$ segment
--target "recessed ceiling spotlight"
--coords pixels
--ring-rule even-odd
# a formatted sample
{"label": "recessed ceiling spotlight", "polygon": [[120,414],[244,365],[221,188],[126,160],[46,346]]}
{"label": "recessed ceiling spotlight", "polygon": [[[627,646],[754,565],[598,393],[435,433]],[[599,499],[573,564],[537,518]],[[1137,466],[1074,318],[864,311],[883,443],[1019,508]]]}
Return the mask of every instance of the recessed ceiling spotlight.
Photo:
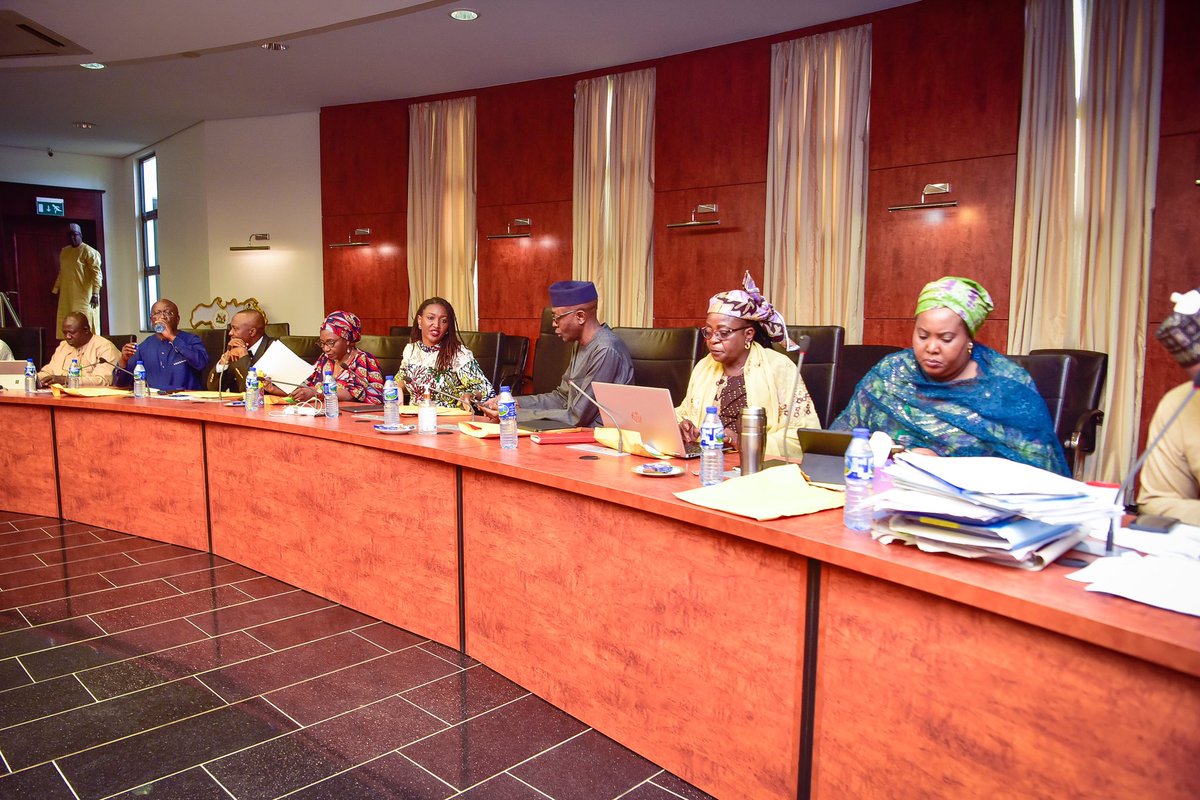
{"label": "recessed ceiling spotlight", "polygon": [[82,63],[79,65],[83,68],[93,70],[101,70],[105,68],[105,64],[96,62],[89,62],[87,63]]}
{"label": "recessed ceiling spotlight", "polygon": [[289,49],[289,45],[285,43],[276,41],[268,41],[263,43],[259,46],[265,50],[275,52],[285,51]]}
{"label": "recessed ceiling spotlight", "polygon": [[96,127],[94,123],[86,121],[77,121],[72,124],[78,128],[87,130]]}
{"label": "recessed ceiling spotlight", "polygon": [[471,21],[475,20],[479,17],[479,13],[475,10],[464,8],[460,8],[449,11],[449,16],[458,21]]}

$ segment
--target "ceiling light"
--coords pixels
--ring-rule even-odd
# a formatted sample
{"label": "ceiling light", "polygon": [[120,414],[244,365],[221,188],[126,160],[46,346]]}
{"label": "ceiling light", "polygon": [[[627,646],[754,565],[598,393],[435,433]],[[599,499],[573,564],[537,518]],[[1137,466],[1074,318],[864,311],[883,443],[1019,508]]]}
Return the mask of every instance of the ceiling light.
{"label": "ceiling light", "polygon": [[79,65],[83,68],[93,70],[101,70],[105,68],[105,64],[96,62],[89,62],[87,63],[82,63]]}
{"label": "ceiling light", "polygon": [[263,43],[259,46],[265,50],[275,52],[285,51],[289,49],[289,45],[285,43],[276,41],[268,41]]}
{"label": "ceiling light", "polygon": [[479,13],[475,10],[464,8],[459,8],[448,12],[452,19],[459,21],[471,21],[475,20],[479,17]]}
{"label": "ceiling light", "polygon": [[76,121],[72,124],[78,128],[87,130],[95,127],[95,123],[84,121]]}

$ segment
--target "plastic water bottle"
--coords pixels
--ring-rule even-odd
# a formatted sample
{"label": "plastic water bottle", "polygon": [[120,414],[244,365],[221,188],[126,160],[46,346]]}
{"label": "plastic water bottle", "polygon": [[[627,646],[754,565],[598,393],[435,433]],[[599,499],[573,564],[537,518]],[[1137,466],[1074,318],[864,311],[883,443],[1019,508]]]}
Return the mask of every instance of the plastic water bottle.
{"label": "plastic water bottle", "polygon": [[853,438],[845,453],[845,490],[844,526],[857,531],[870,531],[875,511],[869,504],[873,489],[874,465],[873,456],[869,443],[869,430],[862,427],[853,429]]}
{"label": "plastic water bottle", "polygon": [[517,425],[517,406],[509,386],[502,386],[497,403],[497,408],[499,413],[500,441],[502,449],[516,449],[518,440]]}
{"label": "plastic water bottle", "polygon": [[80,388],[81,378],[81,370],[78,359],[72,359],[71,363],[68,369],[67,387],[74,389]]}
{"label": "plastic water bottle", "polygon": [[249,413],[261,410],[263,403],[260,382],[255,367],[250,367],[247,373],[245,385],[244,402],[245,411]]}
{"label": "plastic water bottle", "polygon": [[701,449],[700,478],[702,486],[711,486],[723,482],[725,469],[724,456],[724,427],[719,419],[717,406],[708,406],[701,425],[699,441]]}
{"label": "plastic water bottle", "polygon": [[33,359],[27,359],[24,371],[24,393],[31,394],[35,392],[37,388],[37,371]]}
{"label": "plastic water bottle", "polygon": [[133,383],[133,396],[136,398],[143,398],[147,396],[146,371],[142,361],[138,360],[133,371],[134,380]]}
{"label": "plastic water bottle", "polygon": [[331,370],[325,370],[323,377],[322,392],[323,392],[325,416],[331,418],[335,418],[339,416],[339,404],[337,392],[337,384],[333,377]]}
{"label": "plastic water bottle", "polygon": [[388,376],[385,382],[383,393],[384,417],[384,424],[388,426],[398,426],[400,420],[399,407],[400,403],[399,390],[394,377]]}

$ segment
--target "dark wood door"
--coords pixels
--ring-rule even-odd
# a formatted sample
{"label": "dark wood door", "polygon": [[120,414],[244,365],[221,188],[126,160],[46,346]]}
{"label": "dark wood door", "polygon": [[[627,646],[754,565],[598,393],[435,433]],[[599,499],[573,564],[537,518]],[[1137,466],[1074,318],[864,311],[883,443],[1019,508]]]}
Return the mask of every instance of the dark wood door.
{"label": "dark wood door", "polygon": [[[43,327],[48,354],[52,353],[57,341],[57,296],[51,292],[58,274],[60,250],[68,244],[67,225],[72,222],[79,223],[85,243],[96,242],[96,226],[93,221],[33,216],[5,216],[4,229],[10,235],[13,270],[12,275],[14,295],[9,295],[24,325]],[[101,305],[101,327],[106,330],[107,324],[103,295]]]}

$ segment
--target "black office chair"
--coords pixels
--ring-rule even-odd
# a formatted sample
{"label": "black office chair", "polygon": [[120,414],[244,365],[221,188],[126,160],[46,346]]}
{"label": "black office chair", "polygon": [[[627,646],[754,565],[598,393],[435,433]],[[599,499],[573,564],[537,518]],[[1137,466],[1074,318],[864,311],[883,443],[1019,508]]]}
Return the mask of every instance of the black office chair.
{"label": "black office chair", "polygon": [[315,363],[322,351],[319,345],[319,335],[287,335],[279,338],[296,356],[310,363]]}
{"label": "black office chair", "polygon": [[[801,371],[802,377],[812,399],[822,427],[827,428],[833,418],[832,412],[837,375],[845,334],[843,326],[788,326],[788,335],[794,341],[805,335],[809,336],[810,342]],[[776,349],[786,354],[795,362],[798,358],[798,351],[787,352],[782,345],[776,345]]]}
{"label": "black office chair", "polygon": [[532,393],[537,394],[551,391],[558,386],[570,363],[573,345],[562,341],[554,332],[552,323],[553,311],[549,307],[543,309],[541,320],[541,329],[534,352],[534,361],[532,371]]}
{"label": "black office chair", "polygon": [[392,336],[364,335],[357,344],[358,348],[374,355],[380,366],[381,371],[384,376],[394,376],[400,367],[404,350],[409,341],[409,336]]}
{"label": "black office chair", "polygon": [[842,347],[835,380],[835,387],[829,420],[831,424],[850,402],[860,381],[883,358],[904,348],[890,345],[868,344],[847,344]]}
{"label": "black office chair", "polygon": [[264,328],[264,334],[274,339],[278,339],[290,335],[290,323],[284,322],[268,322]]}
{"label": "black office chair", "polygon": [[1023,356],[1009,356],[1028,371],[1046,403],[1073,476],[1080,477],[1086,456],[1095,451],[1097,427],[1103,422],[1103,412],[1099,407],[1107,373],[1107,354],[1084,350],[1060,349],[1040,349]]}
{"label": "black office chair", "polygon": [[501,333],[500,355],[497,372],[498,376],[495,386],[497,393],[502,385],[508,385],[513,394],[519,394],[527,381],[526,370],[530,346],[530,341],[528,337]]}
{"label": "black office chair", "polygon": [[499,332],[492,331],[486,332],[459,330],[458,334],[460,341],[471,350],[489,382],[494,386],[499,376],[500,350],[503,335]]}
{"label": "black office chair", "polygon": [[39,368],[48,362],[49,358],[44,350],[46,342],[45,335],[47,330],[42,327],[2,327],[0,331],[0,340],[4,341],[13,352],[14,360],[23,361],[32,358]]}
{"label": "black office chair", "polygon": [[644,328],[618,327],[613,330],[629,349],[634,369],[634,381],[635,385],[666,388],[670,391],[673,403],[677,405],[682,402],[695,361],[696,342],[700,337],[696,327],[668,328]]}

